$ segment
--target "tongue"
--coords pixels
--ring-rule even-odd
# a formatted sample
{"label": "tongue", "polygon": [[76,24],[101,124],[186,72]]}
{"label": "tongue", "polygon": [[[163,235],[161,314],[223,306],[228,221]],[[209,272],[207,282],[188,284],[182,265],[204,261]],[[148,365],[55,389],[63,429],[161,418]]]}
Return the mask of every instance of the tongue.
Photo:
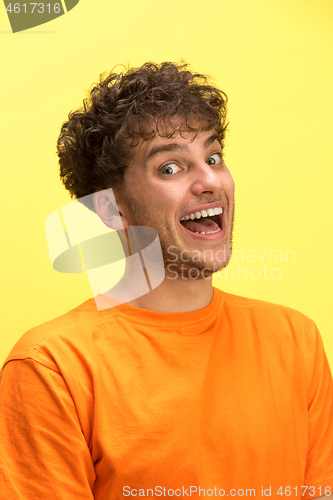
{"label": "tongue", "polygon": [[218,223],[207,217],[203,219],[203,217],[196,221],[194,220],[189,220],[181,221],[181,224],[187,229],[193,232],[206,232],[215,231],[219,229]]}

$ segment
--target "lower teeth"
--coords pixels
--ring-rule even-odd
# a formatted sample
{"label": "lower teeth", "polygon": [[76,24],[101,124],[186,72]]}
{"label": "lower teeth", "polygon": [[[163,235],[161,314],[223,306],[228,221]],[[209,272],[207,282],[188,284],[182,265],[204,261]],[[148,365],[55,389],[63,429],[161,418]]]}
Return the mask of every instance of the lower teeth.
{"label": "lower teeth", "polygon": [[222,230],[221,229],[220,227],[218,230],[209,232],[194,232],[197,234],[214,234]]}

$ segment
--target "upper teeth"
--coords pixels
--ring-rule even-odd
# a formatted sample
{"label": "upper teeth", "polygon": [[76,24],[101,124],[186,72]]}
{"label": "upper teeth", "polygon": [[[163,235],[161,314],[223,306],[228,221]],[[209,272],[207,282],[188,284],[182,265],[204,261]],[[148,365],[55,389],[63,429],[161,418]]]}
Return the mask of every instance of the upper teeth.
{"label": "upper teeth", "polygon": [[223,213],[223,209],[222,207],[218,207],[213,209],[210,208],[206,210],[201,210],[200,212],[198,211],[187,215],[182,218],[181,220],[187,220],[191,219],[191,220],[195,219],[199,219],[202,217],[206,217],[211,216],[218,215]]}

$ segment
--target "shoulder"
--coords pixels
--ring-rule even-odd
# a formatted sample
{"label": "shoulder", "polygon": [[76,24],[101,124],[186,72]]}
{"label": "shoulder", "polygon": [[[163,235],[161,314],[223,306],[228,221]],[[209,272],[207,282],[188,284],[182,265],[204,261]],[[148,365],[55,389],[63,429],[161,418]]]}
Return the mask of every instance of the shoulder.
{"label": "shoulder", "polygon": [[266,316],[271,319],[288,318],[295,322],[314,326],[315,324],[312,319],[299,311],[287,306],[268,302],[266,301],[240,296],[228,293],[218,290],[219,295],[220,294],[225,307],[239,311],[237,312],[243,311],[244,314],[247,311],[256,313],[262,316]]}
{"label": "shoulder", "polygon": [[227,319],[233,337],[238,339],[238,344],[251,353],[255,352],[259,359],[266,359],[270,369],[275,373],[290,373],[307,381],[305,386],[310,387],[312,377],[316,367],[322,368],[325,356],[323,343],[315,322],[302,313],[292,308],[259,300],[247,298],[222,292],[222,317]]}
{"label": "shoulder", "polygon": [[314,346],[317,340],[318,332],[317,327],[314,321],[304,314],[288,306],[276,304],[261,300],[239,296],[218,290],[222,300],[223,308],[232,317],[235,324],[246,324],[251,323],[253,329],[259,332],[264,332],[266,336],[271,334],[280,338],[292,338],[296,341],[303,341],[307,343],[309,348]]}
{"label": "shoulder", "polygon": [[53,370],[58,371],[57,357],[69,357],[74,351],[78,354],[79,350],[90,352],[94,336],[103,330],[110,330],[109,325],[114,321],[114,309],[110,309],[98,311],[94,299],[92,298],[73,309],[59,316],[33,328],[24,333],[14,346],[5,360],[3,367],[10,361],[15,360],[34,360]]}

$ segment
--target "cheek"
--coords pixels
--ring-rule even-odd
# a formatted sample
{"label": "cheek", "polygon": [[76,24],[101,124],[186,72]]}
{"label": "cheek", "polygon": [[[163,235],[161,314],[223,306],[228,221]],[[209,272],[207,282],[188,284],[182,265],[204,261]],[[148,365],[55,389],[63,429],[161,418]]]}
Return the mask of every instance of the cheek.
{"label": "cheek", "polygon": [[167,182],[169,183],[163,183],[163,186],[156,184],[148,195],[150,204],[154,205],[164,211],[170,212],[171,209],[177,205],[177,200],[179,201],[180,186],[175,183]]}

